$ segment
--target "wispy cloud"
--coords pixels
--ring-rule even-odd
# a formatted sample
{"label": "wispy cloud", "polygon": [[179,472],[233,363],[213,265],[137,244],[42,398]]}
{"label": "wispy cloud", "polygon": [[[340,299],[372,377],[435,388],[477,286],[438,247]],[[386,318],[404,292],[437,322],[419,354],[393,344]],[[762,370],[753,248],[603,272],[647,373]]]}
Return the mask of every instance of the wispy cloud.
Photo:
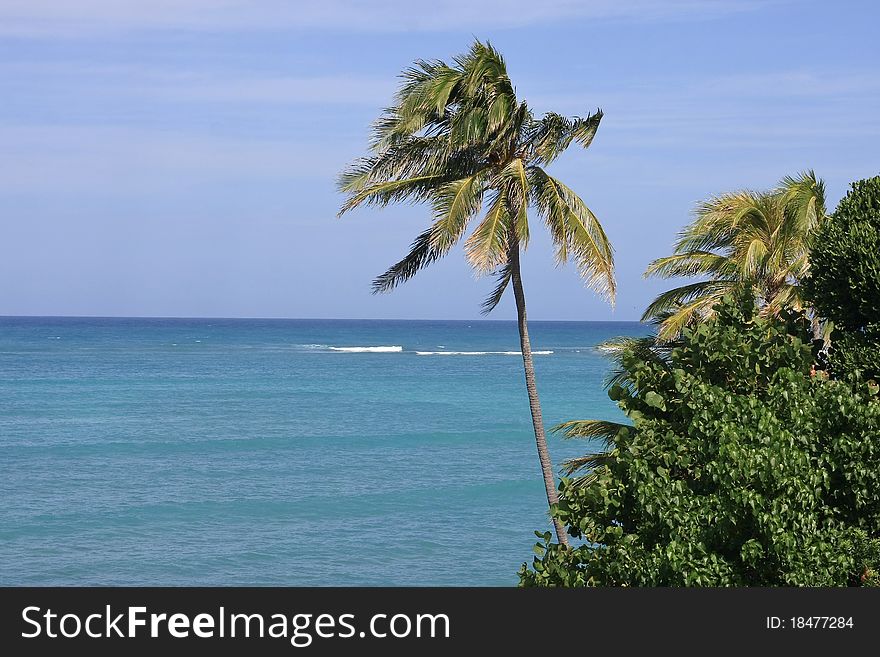
{"label": "wispy cloud", "polygon": [[842,74],[831,71],[786,70],[732,75],[678,77],[674,75],[622,82],[612,87],[597,85],[575,91],[544,89],[528,99],[531,104],[541,110],[552,109],[569,113],[584,113],[599,105],[605,111],[604,134],[615,133],[618,145],[630,145],[636,148],[685,144],[691,149],[746,148],[756,145],[766,147],[776,144],[796,145],[799,139],[805,145],[831,139],[880,136],[880,117],[875,110],[880,104],[880,79],[872,72],[853,71]]}
{"label": "wispy cloud", "polygon": [[18,124],[0,127],[0,190],[17,193],[39,192],[54,194],[73,191],[96,192],[103,194],[155,194],[167,189],[228,182],[259,181],[274,184],[297,179],[331,181],[339,168],[350,156],[346,149],[321,141],[262,139],[186,133],[125,127]]}
{"label": "wispy cloud", "polygon": [[487,28],[509,28],[552,23],[564,20],[634,20],[639,21],[709,19],[752,10],[768,3],[755,0],[547,0],[538,3],[531,0],[415,0],[405,3],[398,0],[379,0],[368,2],[353,0],[262,0],[259,4],[246,0],[81,0],[66,3],[55,0],[1,0],[0,5],[0,33],[22,36],[80,36],[98,33],[140,30],[188,30],[213,31],[315,28],[376,32],[468,30]]}
{"label": "wispy cloud", "polygon": [[[264,105],[306,104],[314,107],[360,103],[359,114],[370,114],[389,100],[395,81],[340,75],[303,78],[236,73],[223,76],[206,71],[172,71],[137,67],[39,63],[32,66],[12,64],[0,65],[0,75],[47,75],[63,80],[100,108],[111,95],[147,112],[144,118],[126,126],[111,123],[116,116],[95,116],[104,124],[76,125],[61,111],[56,122],[36,125],[24,115],[0,128],[0,188],[13,191],[103,190],[107,193],[140,193],[183,186],[247,180],[313,180],[327,184],[360,147],[343,136],[313,137],[291,129],[287,123],[257,135],[230,129],[224,120],[214,120],[212,129],[194,129],[183,123],[162,128],[150,112],[188,102],[198,106],[198,116],[222,117],[226,105],[253,104],[253,116],[260,116]],[[674,174],[683,178],[695,175],[695,166],[684,164],[697,151],[714,158],[714,169],[741,165],[742,158],[784,151],[807,167],[816,153],[833,153],[843,144],[857,144],[880,137],[880,116],[872,110],[880,104],[880,84],[874,75],[854,71],[842,75],[798,70],[722,76],[652,78],[590,88],[575,93],[553,89],[541,80],[522,80],[522,89],[538,91],[527,99],[537,108],[581,114],[599,105],[607,112],[599,140],[589,155],[589,162],[628,171],[636,160],[678,162],[679,172],[651,170],[651,180],[662,181]],[[52,84],[35,84],[37,89],[51,88]]]}
{"label": "wispy cloud", "polygon": [[385,105],[393,95],[397,82],[394,78],[349,74],[327,74],[314,76],[276,75],[266,71],[176,69],[131,65],[96,65],[89,62],[42,61],[38,62],[0,62],[0,83],[5,79],[19,83],[26,79],[32,92],[51,93],[74,91],[79,95],[107,96],[178,102],[198,102],[222,104],[237,103],[350,105],[375,107]]}
{"label": "wispy cloud", "polygon": [[394,90],[394,80],[357,76],[287,77],[237,77],[229,78],[205,77],[196,75],[132,88],[133,90],[153,97],[181,101],[221,103],[335,104],[376,106],[388,102]]}

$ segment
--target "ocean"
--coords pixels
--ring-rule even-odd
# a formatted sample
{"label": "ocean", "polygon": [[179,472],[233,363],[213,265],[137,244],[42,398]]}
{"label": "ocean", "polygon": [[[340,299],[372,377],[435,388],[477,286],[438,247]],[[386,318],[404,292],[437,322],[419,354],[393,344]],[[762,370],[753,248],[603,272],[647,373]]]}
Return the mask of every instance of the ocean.
{"label": "ocean", "polygon": [[[28,318],[0,317],[0,585],[490,585],[516,585],[519,566],[533,557],[534,531],[550,529],[529,414],[515,321],[441,321]],[[529,325],[546,425],[572,419],[623,417],[602,387],[610,364],[594,348],[613,336],[646,334],[646,327],[634,322],[533,322]],[[590,443],[549,438],[554,463],[590,450]]]}

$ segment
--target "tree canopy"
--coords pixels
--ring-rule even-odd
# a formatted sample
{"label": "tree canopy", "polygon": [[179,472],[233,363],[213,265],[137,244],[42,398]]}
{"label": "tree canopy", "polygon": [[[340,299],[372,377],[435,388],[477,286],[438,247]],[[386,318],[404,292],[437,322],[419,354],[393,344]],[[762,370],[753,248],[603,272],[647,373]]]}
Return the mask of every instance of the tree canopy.
{"label": "tree canopy", "polygon": [[563,480],[557,516],[583,544],[575,549],[562,548],[543,533],[532,567],[523,566],[520,575],[522,585],[641,585],[765,586],[788,585],[838,586],[876,583],[880,556],[880,406],[876,385],[857,388],[810,373],[814,362],[808,320],[803,314],[785,312],[779,317],[759,317],[752,298],[726,299],[707,322],[683,330],[679,344],[648,359],[632,348],[620,355],[626,374],[608,391],[633,424],[606,426],[607,443],[597,459],[580,464],[591,474],[585,481]]}
{"label": "tree canopy", "polygon": [[823,223],[826,215],[823,183],[811,170],[782,180],[775,190],[767,192],[744,191],[724,194],[701,203],[697,208],[695,220],[682,230],[674,247],[674,254],[652,261],[644,275],[666,278],[697,277],[703,279],[682,285],[659,295],[647,308],[642,319],[658,324],[660,339],[674,338],[684,326],[711,316],[714,307],[725,295],[748,289],[753,294],[763,314],[776,314],[785,309],[801,309],[803,305],[799,285],[809,268],[809,249],[815,229]]}
{"label": "tree canopy", "polygon": [[833,374],[842,378],[853,376],[880,379],[880,176],[855,182],[830,218],[818,230],[810,255],[811,264],[810,275],[804,283],[805,293],[820,315],[833,323],[834,327],[831,337],[830,360]]}
{"label": "tree canopy", "polygon": [[612,247],[597,217],[571,188],[545,170],[573,142],[585,148],[591,144],[602,119],[602,111],[571,119],[552,112],[537,118],[525,102],[517,98],[502,55],[489,44],[476,41],[468,53],[454,58],[453,63],[420,60],[406,70],[394,104],[374,123],[372,154],[357,161],[340,177],[339,187],[348,197],[339,214],[364,204],[383,206],[393,202],[427,202],[433,210],[433,223],[414,240],[407,255],[374,280],[374,292],[388,291],[448,253],[464,236],[470,223],[485,207],[485,212],[464,243],[466,258],[478,273],[498,272],[498,284],[483,308],[488,312],[497,304],[510,281],[509,250],[512,243],[525,249],[530,239],[528,208],[533,207],[549,229],[559,263],[574,261],[587,284],[613,301],[615,290]]}

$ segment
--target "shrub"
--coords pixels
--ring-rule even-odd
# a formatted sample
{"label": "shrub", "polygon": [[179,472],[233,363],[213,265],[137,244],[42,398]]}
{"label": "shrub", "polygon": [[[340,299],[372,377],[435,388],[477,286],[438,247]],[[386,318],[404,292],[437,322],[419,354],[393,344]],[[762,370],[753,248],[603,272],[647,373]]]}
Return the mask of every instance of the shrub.
{"label": "shrub", "polygon": [[808,321],[798,314],[775,319],[756,318],[752,300],[726,301],[718,307],[715,319],[684,332],[680,343],[664,358],[645,359],[633,351],[622,356],[626,382],[608,390],[633,423],[611,437],[608,458],[602,460],[589,484],[578,486],[563,479],[556,515],[584,545],[569,550],[551,542],[550,533],[542,534],[532,566],[520,569],[520,582],[527,586],[573,586],[577,585],[834,586],[875,583],[880,559],[880,405],[875,386],[858,388],[811,374],[813,360]]}
{"label": "shrub", "polygon": [[821,227],[815,237],[810,256],[811,274],[804,282],[804,294],[823,318],[831,320],[835,327],[831,336],[830,362],[833,375],[844,379],[856,374],[864,378],[880,378],[880,176],[853,183],[849,192],[841,201],[833,214]]}

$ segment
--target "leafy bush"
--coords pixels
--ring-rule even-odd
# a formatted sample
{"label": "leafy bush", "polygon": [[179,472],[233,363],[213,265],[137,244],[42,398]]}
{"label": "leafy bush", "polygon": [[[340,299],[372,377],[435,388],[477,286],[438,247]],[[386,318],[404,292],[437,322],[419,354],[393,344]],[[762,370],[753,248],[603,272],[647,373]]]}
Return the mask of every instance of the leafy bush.
{"label": "leafy bush", "polygon": [[857,388],[810,373],[813,362],[808,320],[794,313],[780,319],[757,319],[752,300],[726,301],[718,307],[716,318],[683,333],[680,343],[663,358],[644,358],[634,350],[623,353],[624,384],[612,386],[609,393],[633,422],[632,428],[620,428],[610,440],[608,457],[599,461],[589,484],[577,486],[563,479],[556,516],[567,525],[570,534],[586,542],[571,550],[551,542],[551,534],[541,534],[532,566],[523,565],[519,581],[526,586],[622,585],[626,586],[689,585],[718,586],[838,586],[876,583],[880,558],[880,407],[876,386]]}
{"label": "leafy bush", "polygon": [[804,292],[821,316],[832,321],[835,327],[831,337],[830,361],[832,372],[837,377],[846,378],[853,374],[868,378],[880,378],[880,176],[853,183],[850,191],[841,201],[834,213],[821,227],[815,237],[810,256],[811,274],[804,284]]}

